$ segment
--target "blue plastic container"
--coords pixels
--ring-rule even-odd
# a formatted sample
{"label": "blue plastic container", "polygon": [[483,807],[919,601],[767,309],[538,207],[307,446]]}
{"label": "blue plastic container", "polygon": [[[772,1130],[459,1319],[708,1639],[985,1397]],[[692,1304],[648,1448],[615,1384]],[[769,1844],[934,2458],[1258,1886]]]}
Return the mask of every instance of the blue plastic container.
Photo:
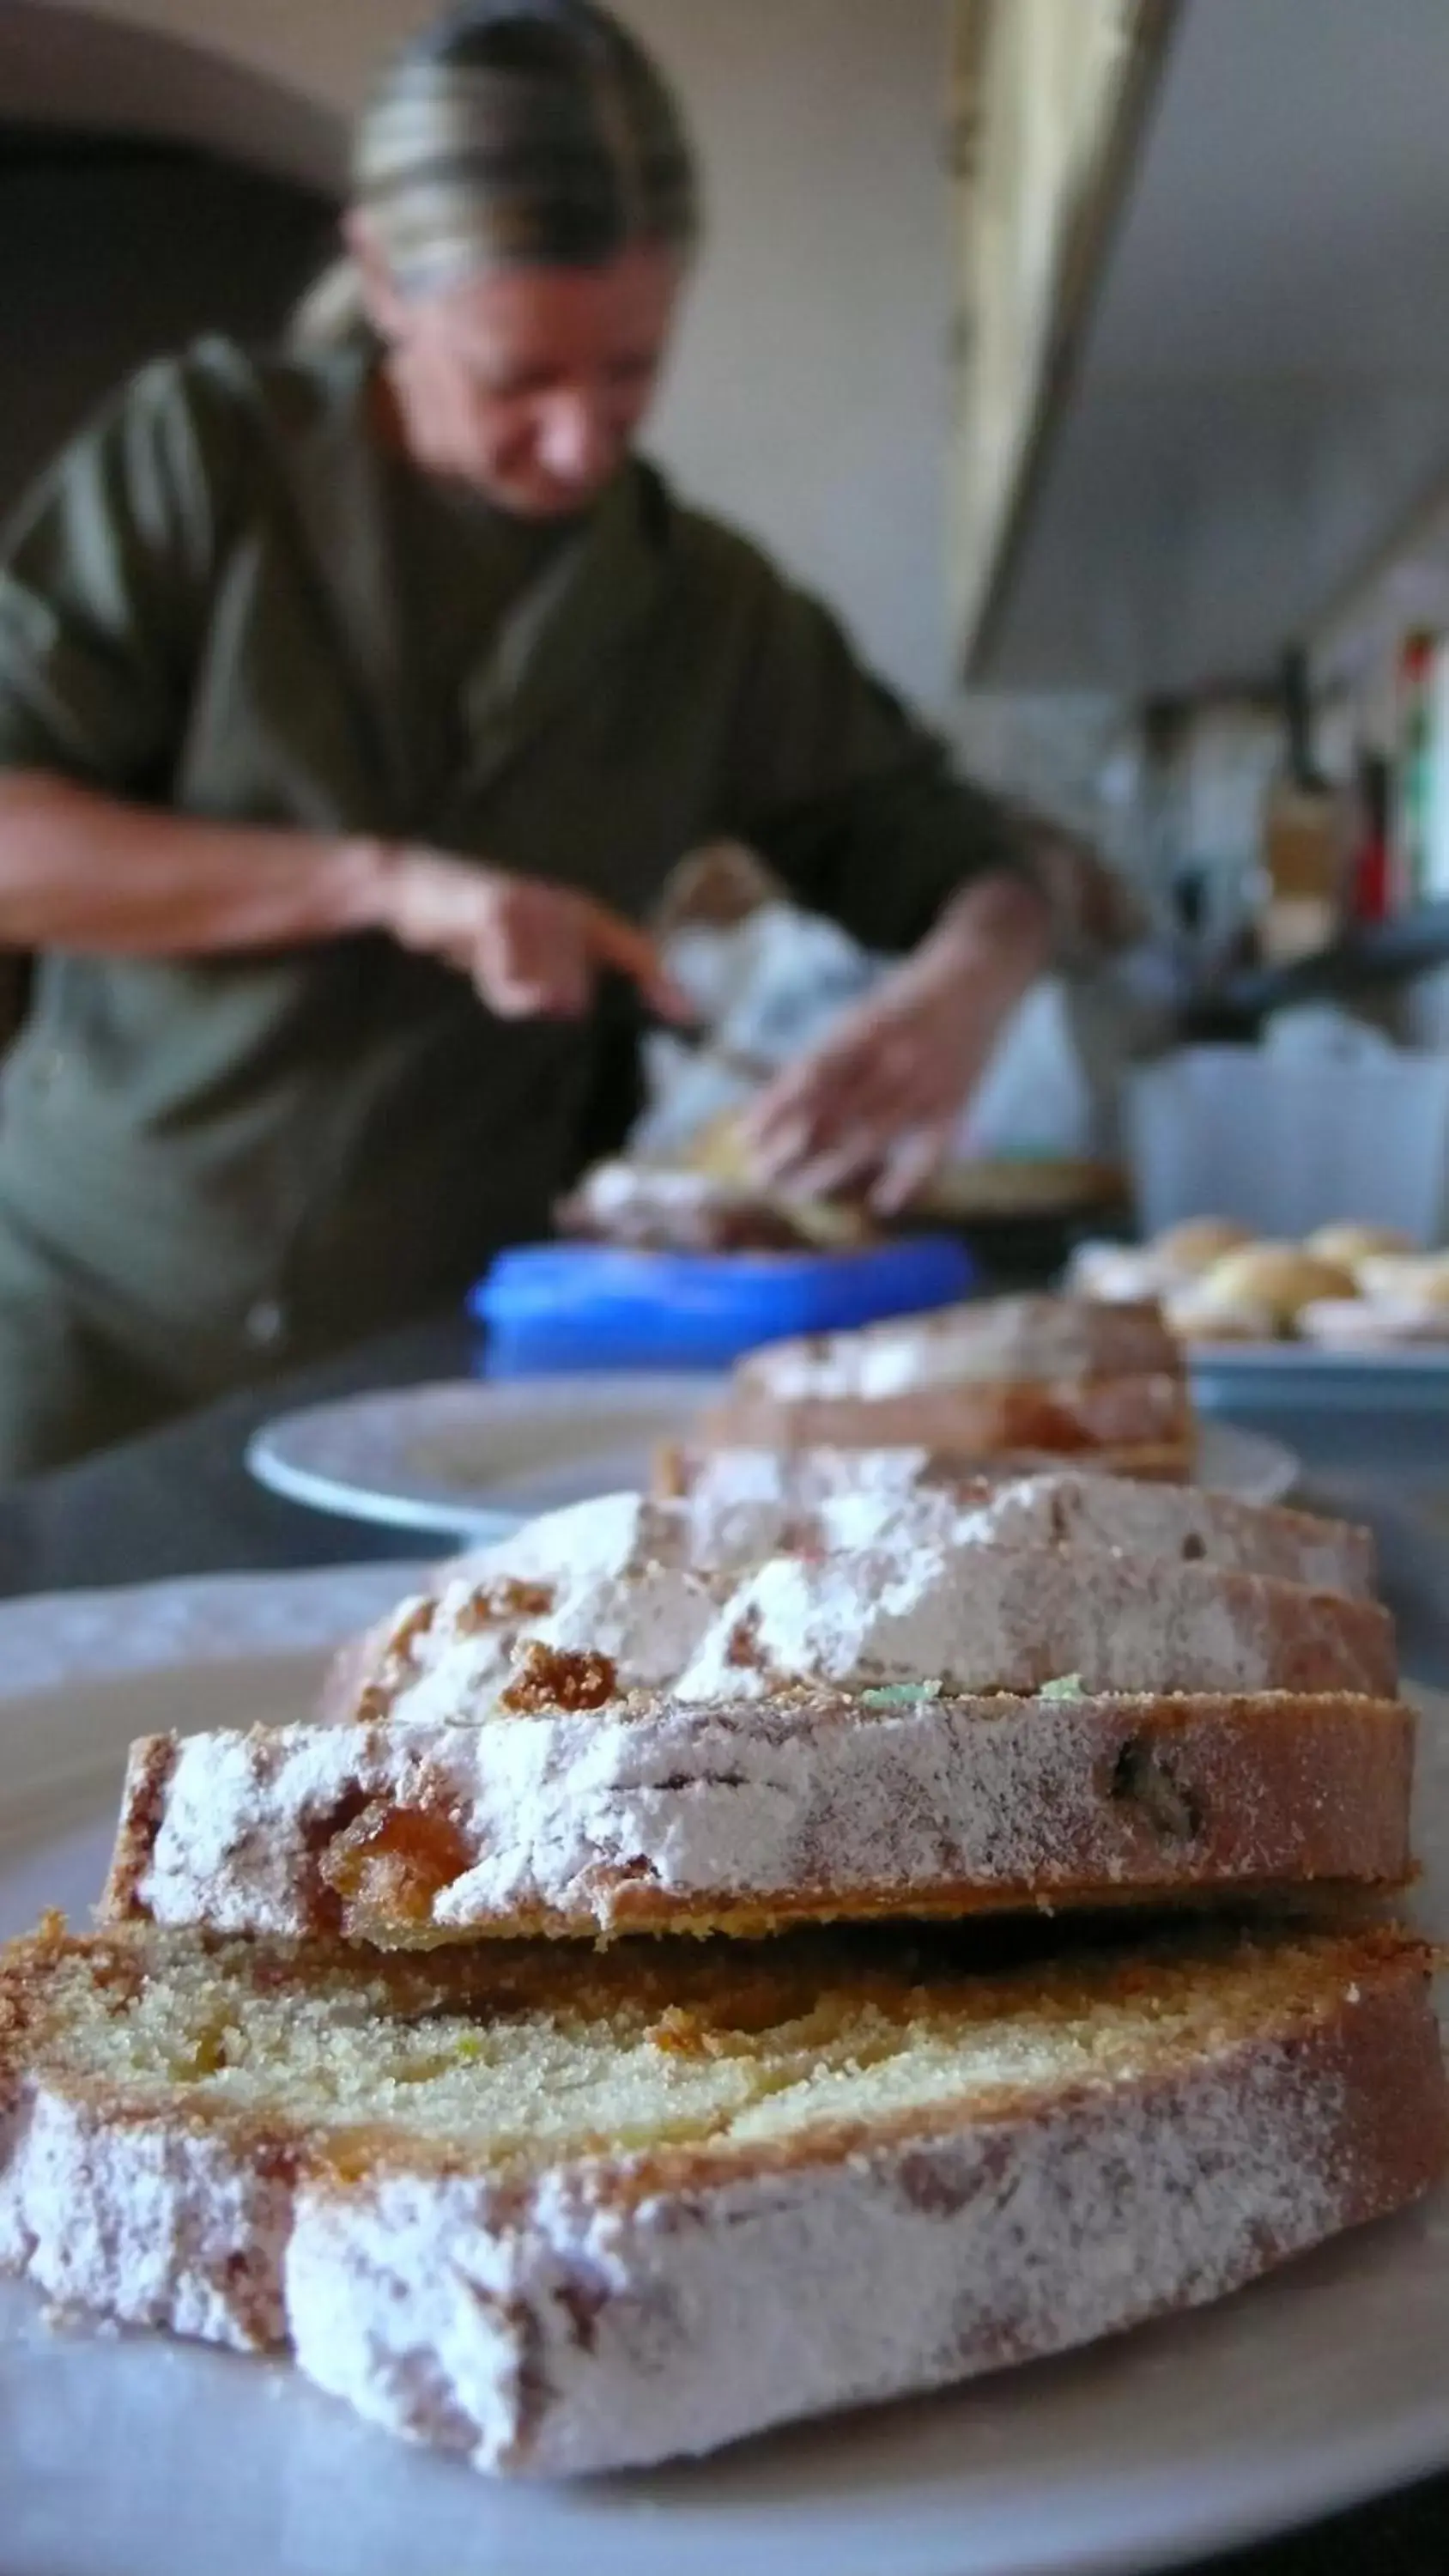
{"label": "blue plastic container", "polygon": [[949,1235],[922,1235],[848,1253],[690,1254],[625,1250],[585,1244],[540,1244],[507,1250],[468,1296],[469,1312],[488,1328],[485,1369],[490,1376],[558,1372],[723,1368],[759,1344],[803,1333],[837,1329],[948,1304],[969,1294],[977,1283],[976,1265],[963,1243]]}

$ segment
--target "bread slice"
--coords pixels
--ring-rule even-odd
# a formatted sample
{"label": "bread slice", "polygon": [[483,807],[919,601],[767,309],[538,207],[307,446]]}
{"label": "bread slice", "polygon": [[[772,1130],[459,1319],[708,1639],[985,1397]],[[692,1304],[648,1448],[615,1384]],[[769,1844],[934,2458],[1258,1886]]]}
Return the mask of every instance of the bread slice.
{"label": "bread slice", "polygon": [[[1074,1474],[990,1484],[841,1487],[803,1510],[769,1494],[703,1493],[671,1504],[622,1493],[551,1515],[458,1562],[438,1590],[410,1597],[333,1663],[321,1704],[328,1717],[437,1716],[466,1723],[493,1710],[527,1644],[605,1655],[624,1689],[675,1684],[716,1629],[729,1697],[735,1694],[733,1639],[741,1616],[755,1616],[747,1581],[777,1556],[844,1556],[843,1584],[869,1551],[911,1559],[910,1589],[957,1588],[941,1561],[962,1550],[989,1551],[958,1590],[978,1661],[960,1686],[1022,1686],[1022,1646],[1037,1658],[1034,1679],[1076,1666],[1085,1603],[1110,1626],[1123,1611],[1121,1560],[1131,1553],[1138,1570],[1127,1582],[1134,1599],[1145,1591],[1155,1642],[1144,1637],[1141,1612],[1122,1642],[1157,1659],[1126,1674],[1123,1687],[1393,1687],[1392,1647],[1385,1613],[1280,1605],[1281,1626],[1294,1647],[1326,1622],[1352,1645],[1349,1659],[1283,1672],[1280,1659],[1203,1671],[1192,1662],[1193,1637],[1163,1614],[1182,1592],[1177,1567],[1197,1563],[1205,1572],[1184,1578],[1188,1595],[1225,1608],[1228,1635],[1238,1637],[1257,1597],[1245,1583],[1216,1586],[1210,1570],[1260,1573],[1361,1601],[1370,1595],[1374,1555],[1366,1534],[1298,1515]],[[1046,1616],[1032,1564],[1011,1579],[1006,1552],[1062,1551],[1045,1577],[1064,1606]],[[929,1639],[900,1675],[870,1663],[866,1680],[946,1673]],[[854,1577],[857,1591],[875,1593],[879,1577],[873,1568]],[[982,1669],[981,1654],[1007,1655],[1001,1669]]]}
{"label": "bread slice", "polygon": [[737,1363],[728,1395],[701,1418],[693,1436],[698,1445],[772,1448],[929,1446],[962,1460],[1088,1453],[1123,1473],[1180,1478],[1191,1472],[1195,1432],[1183,1353],[1154,1304],[1112,1305],[1048,1296],[979,1301],[844,1332],[770,1344]]}
{"label": "bread slice", "polygon": [[[630,1927],[756,1926],[786,1918],[1196,1896],[1323,1882],[1397,1886],[1405,1878],[1413,1716],[1397,1699],[1393,1624],[1379,1603],[1189,1559],[1134,1556],[1103,1546],[978,1543],[788,1556],[717,1583],[676,1560],[569,1593],[488,1582],[404,1606],[352,1722],[144,1738],[131,1749],[105,1915],[278,1934],[335,1933],[395,1946],[535,1930],[584,1937]],[[1017,1516],[1038,1529],[1052,1499],[1025,1492]]]}
{"label": "bread slice", "polygon": [[[1084,1493],[1021,1486],[976,1507],[916,1494],[894,1503],[844,1494],[796,1529],[792,1548],[736,1567],[700,1567],[678,1549],[599,1574],[586,1567],[537,1583],[494,1574],[457,1578],[440,1594],[406,1600],[380,1635],[372,1678],[354,1713],[472,1723],[504,1706],[515,1664],[531,1650],[596,1657],[615,1691],[674,1685],[685,1699],[761,1697],[782,1686],[818,1681],[857,1685],[930,1680],[950,1690],[1031,1690],[1070,1671],[1090,1690],[1348,1690],[1391,1695],[1397,1683],[1393,1623],[1383,1606],[1344,1587],[1322,1588],[1213,1561],[1210,1544],[1230,1558],[1252,1555],[1258,1536],[1251,1521],[1198,1535],[1207,1514],[1163,1511],[1158,1532],[1146,1529],[1152,1495],[1135,1487],[1093,1527]],[[1291,1563],[1301,1530],[1269,1528],[1262,1544]],[[1317,1550],[1304,1534],[1297,1561],[1339,1557],[1331,1533]],[[1105,1531],[1146,1540],[1140,1551],[1106,1543]]]}
{"label": "bread slice", "polygon": [[[695,1643],[674,1684],[683,1700],[764,1699],[795,1685],[932,1685],[949,1692],[1032,1691],[1068,1675],[1086,1692],[1351,1692],[1390,1697],[1398,1686],[1394,1624],[1382,1605],[1196,1561],[1170,1561],[1064,1546],[944,1544],[775,1557],[738,1580],[705,1621],[699,1604]],[[541,1621],[537,1632],[548,1644],[560,1642]]]}
{"label": "bread slice", "polygon": [[965,1468],[1000,1459],[1019,1469],[1063,1455],[1134,1477],[1174,1481],[1189,1478],[1196,1460],[1195,1429],[1187,1380],[1175,1375],[1087,1379],[1070,1378],[997,1385],[944,1385],[869,1398],[852,1395],[806,1395],[789,1399],[733,1391],[702,1413],[690,1432],[693,1446],[801,1449],[930,1445]]}
{"label": "bread slice", "polygon": [[1030,1295],[977,1300],[855,1328],[774,1342],[743,1356],[732,1373],[737,1392],[786,1402],[807,1397],[854,1397],[870,1403],[924,1390],[1058,1380],[1091,1383],[1119,1378],[1183,1377],[1184,1356],[1154,1301],[1103,1303],[1061,1296]]}
{"label": "bread slice", "polygon": [[1313,1938],[1208,1936],[972,1974],[953,1940],[804,1936],[772,1945],[629,1945],[600,1959],[486,1946],[415,1961],[156,1934],[71,1939],[52,1921],[0,1965],[0,2261],[64,2302],[244,2348],[290,2345],[304,2373],[388,2429],[459,2452],[481,2469],[561,2475],[697,2453],[784,2420],[930,2388],[1054,2352],[1225,2293],[1338,2231],[1408,2204],[1444,2172],[1449,2115],[1422,1943],[1387,1931]]}
{"label": "bread slice", "polygon": [[255,1933],[333,1935],[400,1947],[532,1931],[581,1938],[716,1927],[752,1934],[793,1919],[1219,1901],[1352,1886],[1376,1892],[1407,1880],[1414,1715],[1403,1702],[1340,1694],[1010,1695],[951,1696],[891,1686],[854,1696],[820,1689],[702,1707],[663,1693],[568,1710],[566,1667],[550,1673],[540,1707],[480,1725],[380,1722],[147,1738],[132,1748],[104,1916]]}
{"label": "bread slice", "polygon": [[930,1448],[693,1451],[679,1446],[656,1455],[656,1491],[661,1499],[687,1503],[694,1562],[742,1564],[774,1551],[758,1541],[773,1528],[816,1550],[902,1542],[1090,1547],[1154,1558],[1204,1562],[1359,1598],[1373,1598],[1377,1569],[1373,1534],[1362,1527],[1282,1507],[1258,1505],[1192,1487],[1168,1489],[1060,1463],[1026,1474],[972,1472]]}

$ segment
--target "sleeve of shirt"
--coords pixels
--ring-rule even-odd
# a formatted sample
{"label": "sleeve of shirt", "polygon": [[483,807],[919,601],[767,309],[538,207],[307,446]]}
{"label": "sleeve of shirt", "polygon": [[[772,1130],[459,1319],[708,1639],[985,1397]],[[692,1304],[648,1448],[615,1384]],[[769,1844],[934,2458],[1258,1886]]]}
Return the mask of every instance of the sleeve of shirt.
{"label": "sleeve of shirt", "polygon": [[1003,804],[953,773],[945,749],[858,660],[841,628],[822,606],[790,587],[755,557],[757,577],[728,759],[726,828],[765,857],[802,903],[834,918],[864,944],[879,951],[905,951],[926,934],[949,898],[973,877],[998,872],[1027,873],[1018,831]]}
{"label": "sleeve of shirt", "polygon": [[215,496],[187,362],[179,359],[147,367],[62,453],[11,519],[0,545],[0,769],[43,768],[120,795],[163,791],[184,729],[195,658],[207,611],[216,541]]}

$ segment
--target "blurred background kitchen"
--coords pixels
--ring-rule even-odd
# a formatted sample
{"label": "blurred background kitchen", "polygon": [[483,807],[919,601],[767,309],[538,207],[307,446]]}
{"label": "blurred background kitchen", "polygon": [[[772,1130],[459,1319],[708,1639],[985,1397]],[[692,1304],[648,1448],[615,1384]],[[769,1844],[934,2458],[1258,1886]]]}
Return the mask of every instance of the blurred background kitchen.
{"label": "blurred background kitchen", "polygon": [[[1062,823],[1056,970],[1029,998],[967,1115],[940,1200],[981,1225],[1056,1227],[1061,1241],[1212,1212],[1276,1236],[1347,1217],[1440,1241],[1449,1159],[1449,355],[1448,11],[1434,0],[810,0],[624,0],[691,107],[709,180],[711,249],[650,444],[684,489],[736,520],[842,612],[867,656],[950,736],[967,770]],[[370,64],[427,13],[395,0],[238,9],[219,0],[0,0],[1,514],[86,411],[132,366],[207,329],[265,341],[325,254],[343,177],[347,126]],[[868,984],[875,964],[777,902],[744,853],[689,854],[666,923],[719,1040],[702,1052],[655,1038],[636,1154],[707,1162],[753,1070],[807,1043]],[[26,960],[6,958],[7,1026],[26,1010]]]}

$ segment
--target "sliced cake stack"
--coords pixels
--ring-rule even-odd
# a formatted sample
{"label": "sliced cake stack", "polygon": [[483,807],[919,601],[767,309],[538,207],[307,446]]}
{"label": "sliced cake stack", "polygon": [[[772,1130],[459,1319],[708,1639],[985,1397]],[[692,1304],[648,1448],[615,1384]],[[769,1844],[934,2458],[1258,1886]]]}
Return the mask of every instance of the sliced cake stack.
{"label": "sliced cake stack", "polygon": [[619,1497],[551,1517],[400,1611],[358,1680],[352,1721],[150,1738],[134,1747],[108,1901],[112,1918],[411,1945],[479,1933],[760,1930],[790,1919],[1252,1896],[1314,1886],[1396,1887],[1405,1879],[1413,1715],[1398,1697],[1393,1625],[1371,1594],[1371,1558],[1363,1534],[1282,1511],[1067,1472],[961,1496],[845,1497],[752,1566],[742,1523],[711,1559],[688,1508]]}
{"label": "sliced cake stack", "polygon": [[381,2424],[506,2472],[586,2472],[703,2450],[763,2426],[1032,2359],[1226,2292],[1338,2230],[1402,2207],[1437,2181],[1449,2155],[1449,2109],[1422,1940],[1369,1919],[1366,1901],[1405,1884],[1413,1734],[1366,1536],[1335,1524],[1071,1469],[992,1480],[896,1456],[891,1469],[780,1490],[735,1459],[674,1500],[609,1497],[471,1556],[361,1646],[309,1722],[148,1740],[134,1748],[101,1930],[81,1939],[52,1921],[0,1963],[0,2260],[58,2299],[244,2348],[289,2347],[305,2375]]}
{"label": "sliced cake stack", "polygon": [[1096,1305],[1085,1299],[1027,1296],[975,1302],[841,1332],[772,1344],[738,1361],[728,1391],[696,1427],[694,1446],[661,1462],[666,1481],[688,1481],[698,1449],[784,1452],[926,1448],[944,1460],[1029,1465],[1067,1456],[1134,1477],[1180,1479],[1192,1473],[1195,1429],[1183,1351],[1154,1303]]}

